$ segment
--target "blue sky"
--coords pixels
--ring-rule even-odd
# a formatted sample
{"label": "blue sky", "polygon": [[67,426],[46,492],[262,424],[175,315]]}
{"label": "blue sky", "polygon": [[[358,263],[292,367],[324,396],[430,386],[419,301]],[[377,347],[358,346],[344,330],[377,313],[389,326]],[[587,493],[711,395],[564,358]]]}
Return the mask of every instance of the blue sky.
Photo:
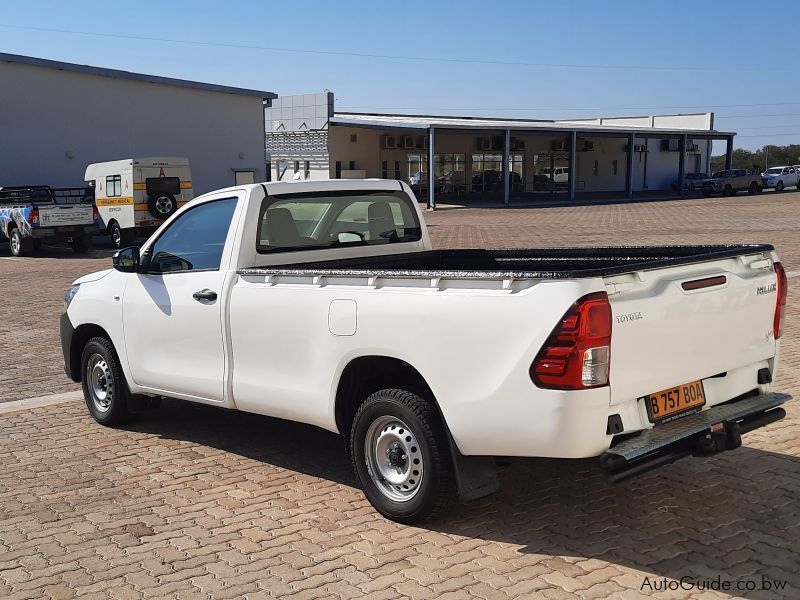
{"label": "blue sky", "polygon": [[800,143],[800,71],[797,52],[800,30],[796,2],[771,2],[766,13],[751,2],[645,1],[479,1],[399,3],[361,2],[243,2],[153,2],[43,1],[3,2],[0,20],[0,51],[196,80],[270,90],[282,94],[334,90],[339,108],[351,110],[540,118],[715,111],[717,129],[737,131],[736,147],[754,148],[768,144]]}

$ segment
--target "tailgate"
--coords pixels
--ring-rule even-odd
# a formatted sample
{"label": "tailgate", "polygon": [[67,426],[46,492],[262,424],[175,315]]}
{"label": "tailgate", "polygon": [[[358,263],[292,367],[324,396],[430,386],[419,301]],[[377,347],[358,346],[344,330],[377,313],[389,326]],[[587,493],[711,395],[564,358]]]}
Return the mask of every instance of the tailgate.
{"label": "tailgate", "polygon": [[604,278],[612,307],[613,327],[611,350],[611,404],[618,404],[674,387],[717,375],[773,357],[777,348],[772,329],[777,300],[777,279],[770,252],[764,251],[725,259]]}
{"label": "tailgate", "polygon": [[90,225],[94,223],[93,209],[93,205],[89,203],[82,203],[80,204],[56,205],[47,206],[41,205],[38,206],[40,227],[53,227],[75,225]]}

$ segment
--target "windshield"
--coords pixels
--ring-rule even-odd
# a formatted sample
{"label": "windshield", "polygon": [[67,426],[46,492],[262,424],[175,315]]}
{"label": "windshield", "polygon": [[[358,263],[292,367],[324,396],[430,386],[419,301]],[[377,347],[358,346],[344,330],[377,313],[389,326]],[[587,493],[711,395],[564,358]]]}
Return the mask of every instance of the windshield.
{"label": "windshield", "polygon": [[780,167],[776,168],[771,168],[766,171],[766,174],[781,174],[783,169]]}
{"label": "windshield", "polygon": [[723,171],[719,171],[712,174],[712,178],[725,178],[730,177],[731,171],[727,170]]}
{"label": "windshield", "polygon": [[422,235],[421,227],[411,200],[405,193],[386,191],[363,192],[347,191],[291,194],[268,196],[262,204],[257,237],[257,251],[261,253],[306,250],[364,245],[376,245],[419,241]]}

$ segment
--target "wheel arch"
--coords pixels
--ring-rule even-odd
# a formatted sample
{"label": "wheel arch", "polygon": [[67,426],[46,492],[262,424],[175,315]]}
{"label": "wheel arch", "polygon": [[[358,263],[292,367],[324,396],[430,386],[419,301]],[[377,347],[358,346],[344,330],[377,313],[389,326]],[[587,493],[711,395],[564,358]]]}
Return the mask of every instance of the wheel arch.
{"label": "wheel arch", "polygon": [[102,327],[93,323],[86,323],[79,326],[74,330],[70,344],[70,370],[69,375],[72,380],[76,382],[80,382],[82,377],[81,368],[81,356],[84,348],[89,339],[96,337],[102,337],[106,339],[116,348],[116,346],[110,334]]}
{"label": "wheel arch", "polygon": [[367,355],[354,358],[345,366],[339,379],[335,396],[334,415],[337,429],[345,438],[349,438],[350,428],[357,409],[372,393],[381,389],[392,387],[407,388],[435,406],[445,424],[444,418],[430,386],[418,369],[409,363],[396,357],[381,355]]}

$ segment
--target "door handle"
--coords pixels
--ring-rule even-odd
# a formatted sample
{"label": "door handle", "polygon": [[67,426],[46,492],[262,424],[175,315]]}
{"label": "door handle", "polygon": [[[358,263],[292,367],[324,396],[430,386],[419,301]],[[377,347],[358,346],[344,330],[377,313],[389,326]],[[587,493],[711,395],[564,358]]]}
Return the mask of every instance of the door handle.
{"label": "door handle", "polygon": [[192,296],[195,300],[199,301],[203,300],[214,301],[217,299],[217,293],[207,288],[196,292]]}

